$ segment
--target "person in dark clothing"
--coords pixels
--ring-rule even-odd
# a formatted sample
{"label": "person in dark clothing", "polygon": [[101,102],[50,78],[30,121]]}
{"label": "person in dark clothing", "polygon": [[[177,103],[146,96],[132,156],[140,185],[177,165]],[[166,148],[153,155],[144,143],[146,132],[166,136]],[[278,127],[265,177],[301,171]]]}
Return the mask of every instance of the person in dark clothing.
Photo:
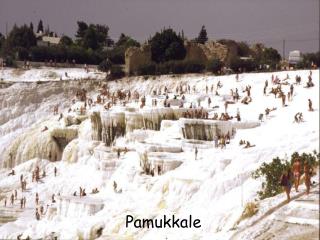
{"label": "person in dark clothing", "polygon": [[290,200],[290,193],[292,184],[291,183],[292,178],[292,174],[290,169],[286,170],[288,171],[283,172],[283,173],[280,180],[280,184],[283,188],[284,192],[285,191],[287,198],[287,202],[291,201]]}

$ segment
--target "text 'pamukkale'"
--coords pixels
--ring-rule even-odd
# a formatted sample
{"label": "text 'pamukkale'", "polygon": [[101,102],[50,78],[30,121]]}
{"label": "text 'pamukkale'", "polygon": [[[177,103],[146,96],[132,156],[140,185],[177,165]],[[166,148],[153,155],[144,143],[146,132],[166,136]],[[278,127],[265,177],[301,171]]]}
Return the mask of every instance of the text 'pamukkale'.
{"label": "text 'pamukkale'", "polygon": [[131,215],[127,215],[126,218],[126,228],[128,228],[130,223],[131,224],[136,228],[201,228],[200,219],[193,219],[191,214],[190,216],[189,214],[189,218],[176,218],[174,214],[170,217],[165,216],[164,214],[162,218],[154,219],[136,219]]}

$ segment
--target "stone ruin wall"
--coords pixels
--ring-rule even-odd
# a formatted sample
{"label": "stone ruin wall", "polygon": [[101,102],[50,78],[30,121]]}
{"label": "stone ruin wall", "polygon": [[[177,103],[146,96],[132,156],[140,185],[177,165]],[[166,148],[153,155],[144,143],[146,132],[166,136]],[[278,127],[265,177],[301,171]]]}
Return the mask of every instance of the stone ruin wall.
{"label": "stone ruin wall", "polygon": [[137,70],[139,66],[147,64],[151,62],[151,50],[150,46],[146,45],[144,45],[140,47],[131,47],[126,50],[125,55],[125,73],[129,75],[133,73]]}
{"label": "stone ruin wall", "polygon": [[[204,64],[211,59],[217,58],[224,62],[227,60],[229,54],[229,50],[227,46],[214,41],[210,41],[205,44],[200,44],[193,42],[185,42],[186,52],[187,50],[186,56],[184,60],[191,61],[195,61]],[[126,50],[125,55],[125,72],[129,75],[135,72],[139,67],[139,66],[151,63],[151,50],[149,45],[144,45],[140,48],[136,47],[131,47]]]}

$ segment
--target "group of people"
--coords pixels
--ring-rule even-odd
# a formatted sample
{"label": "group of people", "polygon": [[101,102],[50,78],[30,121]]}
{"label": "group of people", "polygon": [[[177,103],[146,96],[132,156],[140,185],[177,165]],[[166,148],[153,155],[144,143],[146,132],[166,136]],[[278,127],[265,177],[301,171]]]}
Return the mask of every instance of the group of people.
{"label": "group of people", "polygon": [[244,148],[248,148],[255,147],[255,145],[252,145],[249,141],[245,140],[243,140],[241,139],[239,143],[240,146],[244,146]]}
{"label": "group of people", "polygon": [[[40,216],[44,214],[44,210],[43,206],[39,206],[39,195],[40,194],[36,193],[35,198],[35,203],[36,207],[35,212],[35,216],[37,220],[40,220]],[[40,170],[39,166],[36,166],[34,170],[32,172],[32,182],[39,182],[40,178],[41,177],[46,177],[46,173],[44,169],[41,176],[40,177]],[[28,189],[26,189],[27,183],[26,179],[23,174],[20,175],[20,179],[21,193],[22,193]],[[18,191],[14,190],[12,194],[10,196],[10,201],[12,207],[17,199],[18,201]],[[22,209],[26,207],[26,198],[25,196],[21,196],[20,201],[20,208]],[[54,175],[56,178],[58,172],[57,167],[54,167]],[[52,194],[51,201],[52,199],[52,204],[56,202],[55,198],[55,194]],[[12,169],[8,176],[15,175],[15,171],[16,170]],[[7,204],[7,198],[5,198],[4,201],[4,205],[6,208]]]}
{"label": "group of people", "polygon": [[[10,196],[10,200],[11,206],[13,206],[15,202],[15,200],[18,200],[18,190],[17,192],[16,188]],[[20,201],[20,207],[21,209],[25,208],[26,204],[26,198],[25,196],[21,196]],[[7,205],[7,198],[5,198],[4,201],[4,207],[8,206]],[[23,190],[22,191],[23,193]]]}
{"label": "group of people", "polygon": [[208,113],[205,109],[201,107],[200,109],[195,109],[191,108],[187,110],[188,111],[182,113],[182,117],[184,118],[201,119],[208,119]]}
{"label": "group of people", "polygon": [[311,181],[311,177],[313,173],[313,169],[307,161],[305,161],[302,163],[300,159],[296,158],[291,168],[289,168],[282,173],[280,180],[280,184],[283,188],[283,189],[286,194],[288,203],[290,200],[290,194],[292,186],[293,183],[296,191],[297,192],[299,192],[298,188],[299,188],[302,172],[304,175],[304,181],[306,188],[306,194],[310,194]]}

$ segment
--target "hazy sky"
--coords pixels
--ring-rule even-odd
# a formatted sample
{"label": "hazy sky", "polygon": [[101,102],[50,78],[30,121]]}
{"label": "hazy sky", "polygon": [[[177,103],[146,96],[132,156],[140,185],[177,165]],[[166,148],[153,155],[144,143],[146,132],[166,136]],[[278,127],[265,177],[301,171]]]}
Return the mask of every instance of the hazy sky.
{"label": "hazy sky", "polygon": [[105,24],[109,26],[111,37],[117,39],[121,32],[128,34],[140,41],[144,41],[151,35],[165,27],[171,26],[177,31],[184,30],[185,35],[189,38],[194,38],[198,33],[202,25],[206,26],[209,37],[213,39],[227,38],[246,41],[250,43],[259,41],[276,48],[282,53],[282,40],[286,39],[286,51],[298,49],[304,52],[319,50],[319,0],[0,0],[0,31],[5,34],[7,21],[9,30],[14,24],[33,23],[36,28],[39,19],[43,20],[45,26],[50,25],[50,29],[60,34],[66,34],[73,37],[76,30],[76,21],[81,20],[91,23]]}

